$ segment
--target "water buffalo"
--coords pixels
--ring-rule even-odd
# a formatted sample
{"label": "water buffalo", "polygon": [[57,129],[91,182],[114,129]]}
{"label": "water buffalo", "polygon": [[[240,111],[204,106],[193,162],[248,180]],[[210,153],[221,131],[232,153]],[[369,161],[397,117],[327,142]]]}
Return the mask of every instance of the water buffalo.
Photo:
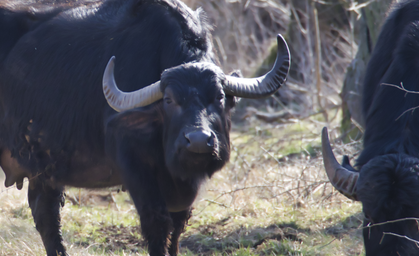
{"label": "water buffalo", "polygon": [[357,159],[356,169],[351,166],[346,155],[341,165],[337,162],[330,147],[326,129],[323,130],[322,141],[324,164],[331,183],[343,194],[350,198],[362,202],[364,215],[365,215],[363,233],[366,255],[392,255],[396,256],[407,255],[419,255],[419,247],[415,241],[419,240],[418,222],[414,218],[419,218],[419,111],[415,108],[419,107],[419,71],[419,5],[419,1],[415,0],[396,5],[394,11],[390,14],[382,28],[367,68],[366,75],[363,85],[363,113],[366,123],[362,151]]}
{"label": "water buffalo", "polygon": [[287,45],[282,37],[278,36],[278,55],[273,69],[264,76],[246,79],[224,74],[220,68],[213,47],[209,25],[202,9],[194,11],[178,0],[125,0],[56,2],[49,0],[49,4],[7,1],[0,3],[0,129],[0,164],[6,176],[5,185],[21,188],[24,177],[29,179],[28,200],[36,226],[40,234],[48,256],[66,253],[60,232],[60,208],[63,202],[64,186],[95,188],[122,185],[128,190],[140,217],[142,233],[147,243],[150,255],[176,255],[178,251],[178,239],[189,217],[191,208],[201,183],[223,167],[229,159],[230,151],[229,133],[231,125],[230,113],[235,104],[235,97],[258,98],[270,95],[277,91],[284,82],[288,73],[290,57]]}

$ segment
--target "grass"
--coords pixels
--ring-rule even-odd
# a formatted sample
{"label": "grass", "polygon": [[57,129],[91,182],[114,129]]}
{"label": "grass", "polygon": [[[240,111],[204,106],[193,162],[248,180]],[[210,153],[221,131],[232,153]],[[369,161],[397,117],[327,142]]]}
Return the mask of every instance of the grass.
{"label": "grass", "polygon": [[[194,204],[194,213],[185,232],[181,238],[181,255],[363,255],[363,247],[360,227],[362,223],[361,204],[347,199],[334,190],[327,181],[322,165],[322,159],[318,151],[321,126],[305,121],[297,123],[276,125],[258,124],[256,120],[251,121],[258,127],[245,131],[235,127],[232,134],[233,150],[230,163],[221,171],[215,174],[203,187],[199,197]],[[66,192],[66,204],[62,211],[63,236],[70,255],[147,255],[140,233],[138,215],[126,192],[118,192],[117,188],[101,190],[88,190],[69,188]],[[27,202],[26,192],[13,188],[6,189],[1,184],[0,193],[0,255],[44,255],[43,245],[34,225]],[[336,153],[353,155],[357,148],[357,144],[351,146],[335,145]]]}

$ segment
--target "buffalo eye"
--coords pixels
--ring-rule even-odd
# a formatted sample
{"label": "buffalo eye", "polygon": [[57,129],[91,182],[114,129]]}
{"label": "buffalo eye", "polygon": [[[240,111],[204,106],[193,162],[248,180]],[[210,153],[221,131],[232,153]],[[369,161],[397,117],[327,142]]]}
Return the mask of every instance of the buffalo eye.
{"label": "buffalo eye", "polygon": [[216,98],[218,101],[223,101],[225,97],[225,95],[222,91],[221,94],[220,92]]}
{"label": "buffalo eye", "polygon": [[172,99],[169,97],[164,97],[164,102],[169,105],[170,104],[172,103]]}

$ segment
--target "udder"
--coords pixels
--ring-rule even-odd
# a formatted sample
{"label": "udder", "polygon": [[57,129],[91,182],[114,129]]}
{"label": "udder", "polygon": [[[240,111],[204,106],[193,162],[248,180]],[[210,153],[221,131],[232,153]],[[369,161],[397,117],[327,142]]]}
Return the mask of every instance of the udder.
{"label": "udder", "polygon": [[16,182],[16,187],[20,190],[23,186],[23,180],[25,177],[30,178],[31,176],[31,172],[27,169],[21,166],[16,159],[11,156],[11,152],[7,149],[3,149],[2,151],[1,149],[0,162],[0,166],[1,166],[6,177],[5,182],[5,186],[8,187],[13,186]]}

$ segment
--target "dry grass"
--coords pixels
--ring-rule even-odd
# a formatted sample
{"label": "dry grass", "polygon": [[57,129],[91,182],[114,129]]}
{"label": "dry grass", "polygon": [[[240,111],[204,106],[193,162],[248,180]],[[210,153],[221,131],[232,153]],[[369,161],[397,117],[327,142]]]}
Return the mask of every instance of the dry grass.
{"label": "dry grass", "polygon": [[[277,255],[280,251],[286,255],[362,255],[361,223],[360,204],[348,200],[333,189],[327,180],[322,165],[322,159],[318,150],[320,125],[302,123],[283,125],[267,125],[245,132],[232,132],[233,151],[230,163],[207,182],[194,206],[194,214],[181,241],[183,255]],[[139,223],[136,212],[126,193],[119,193],[115,190],[105,190],[93,191],[70,189],[67,193],[66,205],[62,211],[64,238],[72,255],[144,255],[143,242],[136,227]],[[44,255],[41,239],[35,229],[27,203],[26,191],[19,191],[14,188],[7,189],[2,186],[0,190],[0,255]],[[359,146],[356,142],[351,145],[334,145],[336,155],[347,154],[353,157]],[[289,138],[294,138],[292,143],[300,145],[295,148],[296,153],[283,156],[284,149],[289,148]],[[313,144],[308,151],[304,150],[304,145]]]}

